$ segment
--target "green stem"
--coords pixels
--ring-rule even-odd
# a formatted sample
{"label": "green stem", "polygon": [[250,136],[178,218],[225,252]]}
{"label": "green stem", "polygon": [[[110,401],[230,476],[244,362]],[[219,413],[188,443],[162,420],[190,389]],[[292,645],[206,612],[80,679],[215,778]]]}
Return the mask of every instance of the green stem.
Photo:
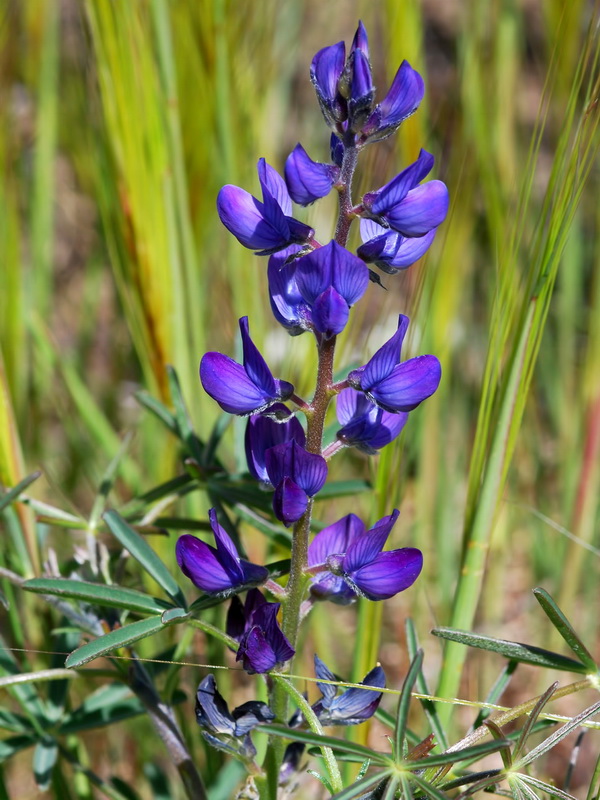
{"label": "green stem", "polygon": [[[276,685],[281,686],[286,693],[294,702],[302,713],[308,725],[313,732],[322,736],[325,734],[318,718],[305,698],[285,677],[274,676],[274,681]],[[329,781],[333,789],[337,792],[342,790],[343,786],[340,770],[332,750],[328,747],[322,746],[320,747],[329,777]]]}

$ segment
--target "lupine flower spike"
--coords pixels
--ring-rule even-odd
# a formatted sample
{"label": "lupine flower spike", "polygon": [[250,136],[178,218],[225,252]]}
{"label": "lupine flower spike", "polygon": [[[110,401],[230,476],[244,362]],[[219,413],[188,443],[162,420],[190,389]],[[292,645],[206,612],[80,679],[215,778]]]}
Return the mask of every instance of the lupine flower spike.
{"label": "lupine flower spike", "polygon": [[233,542],[222,526],[218,523],[214,507],[209,513],[209,520],[215,537],[216,549],[191,534],[183,534],[178,540],[176,546],[176,556],[179,566],[185,575],[199,588],[208,593],[227,595],[242,587],[261,584],[267,579],[269,574],[266,568],[241,559]]}

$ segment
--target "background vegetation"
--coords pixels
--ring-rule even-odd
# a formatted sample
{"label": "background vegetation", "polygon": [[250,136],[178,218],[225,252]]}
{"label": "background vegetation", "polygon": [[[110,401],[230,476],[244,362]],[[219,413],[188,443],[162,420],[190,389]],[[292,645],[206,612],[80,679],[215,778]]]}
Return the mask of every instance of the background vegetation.
{"label": "background vegetation", "polygon": [[[498,656],[470,654],[428,635],[434,625],[449,625],[544,646],[559,647],[530,590],[540,584],[553,594],[593,653],[600,655],[598,608],[600,441],[600,281],[598,133],[598,5],[586,0],[391,0],[364,2],[181,0],[3,0],[0,14],[0,484],[10,488],[38,468],[43,475],[26,491],[33,501],[3,510],[0,567],[24,577],[84,570],[101,576],[111,557],[114,582],[153,589],[130,561],[118,565],[119,547],[100,522],[102,507],[131,508],[131,500],[183,471],[180,445],[133,396],[142,389],[171,406],[166,365],[175,366],[194,427],[202,440],[208,439],[219,412],[196,378],[199,358],[209,348],[234,354],[238,316],[250,313],[253,335],[276,373],[294,378],[300,392],[310,392],[315,359],[309,337],[288,338],[268,316],[265,262],[240,246],[219,224],[214,199],[224,182],[257,189],[255,162],[261,155],[278,168],[299,139],[314,159],[328,160],[328,138],[308,76],[308,63],[318,48],[352,36],[359,17],[367,26],[378,90],[384,92],[404,57],[425,76],[427,94],[419,112],[402,126],[399,136],[365,154],[358,170],[362,189],[376,188],[415,158],[421,145],[436,155],[436,175],[450,186],[451,212],[428,256],[406,273],[383,279],[388,292],[373,285],[339,346],[339,367],[360,361],[391,333],[401,310],[412,318],[410,352],[433,352],[442,360],[444,376],[440,391],[412,416],[404,435],[374,460],[346,453],[335,467],[335,479],[365,478],[370,490],[317,507],[326,523],[353,509],[371,520],[400,507],[393,546],[417,545],[425,552],[425,573],[412,590],[387,602],[336,612],[336,636],[326,604],[316,610],[296,673],[309,675],[315,648],[343,676],[360,680],[378,658],[397,689],[408,666],[403,619],[411,615],[424,648],[429,690],[444,697],[484,700],[502,664]],[[23,749],[0,771],[0,797],[94,797],[87,766],[105,781],[112,775],[134,786],[140,797],[178,797],[176,776],[146,718],[140,717],[113,727],[65,736],[65,752],[78,766],[72,774],[66,759],[40,794],[31,774],[31,750]],[[31,671],[61,664],[60,653],[78,645],[49,632],[62,624],[60,613],[4,577],[0,587],[10,606],[1,613],[3,671]],[[164,665],[167,692],[184,689],[188,698],[176,711],[199,764],[207,758],[195,725],[191,698],[204,669]],[[201,633],[176,628],[162,635],[173,660],[201,665],[223,656]],[[546,688],[554,676],[520,666],[501,702],[512,705]],[[600,740],[589,732],[570,783],[571,791],[585,797]],[[233,471],[244,472],[242,421],[226,430],[218,455]],[[160,511],[204,521],[209,499],[197,492]],[[326,239],[334,221],[334,198],[307,210],[305,217]],[[239,773],[214,759],[206,774],[226,798]],[[177,530],[148,532],[150,543],[172,568]],[[274,551],[268,538],[242,522],[247,549],[257,561]],[[90,673],[70,682],[68,708],[82,702],[102,678]],[[548,764],[546,773],[562,786],[573,744],[569,738]],[[255,682],[232,670],[221,677],[240,703],[254,693]],[[461,732],[474,716],[447,705],[439,713]],[[350,734],[377,743],[382,733],[375,722]],[[153,640],[139,644],[142,657],[162,657]],[[585,705],[577,698],[556,709],[572,716]],[[102,486],[108,466],[120,453],[115,480]],[[28,700],[0,689],[10,709]],[[70,525],[42,503],[72,514]]]}

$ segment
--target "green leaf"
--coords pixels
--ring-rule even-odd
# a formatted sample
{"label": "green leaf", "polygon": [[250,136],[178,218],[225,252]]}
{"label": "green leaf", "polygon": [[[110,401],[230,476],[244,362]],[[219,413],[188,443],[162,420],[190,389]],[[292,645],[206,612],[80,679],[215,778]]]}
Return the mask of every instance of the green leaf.
{"label": "green leaf", "polygon": [[442,766],[468,760],[474,760],[511,746],[511,742],[507,739],[487,742],[458,750],[428,756],[425,758],[415,761],[403,761],[402,768],[412,772],[425,768]]}
{"label": "green leaf", "polygon": [[433,800],[448,800],[448,795],[447,795],[437,787],[425,780],[420,776],[416,774],[412,774],[410,780],[416,784],[423,792],[426,795]]}
{"label": "green leaf", "polygon": [[397,715],[394,734],[394,755],[397,762],[401,761],[404,753],[405,737],[412,691],[414,685],[421,670],[424,656],[423,649],[418,649],[412,661],[407,675],[403,683],[402,690],[399,698]]}
{"label": "green leaf", "polygon": [[174,407],[174,415],[177,422],[177,426],[181,439],[187,446],[189,454],[200,464],[203,460],[203,445],[194,431],[186,408],[177,374],[174,368],[170,365],[166,367],[172,402]]}
{"label": "green leaf", "polygon": [[[485,698],[487,704],[495,705],[508,685],[518,665],[518,661],[510,660],[504,667]],[[486,718],[492,713],[491,709],[482,708],[479,713],[472,727],[475,729],[481,726]]]}
{"label": "green leaf", "polygon": [[585,666],[588,671],[595,673],[599,670],[595,660],[554,600],[543,588],[538,587],[533,590],[534,595],[551,622],[573,652]]}
{"label": "green leaf", "polygon": [[530,763],[549,750],[568,735],[586,720],[600,711],[600,701],[586,709],[557,730],[520,760],[514,764],[515,769],[520,769],[524,766]]}
{"label": "green leaf", "polygon": [[156,614],[173,607],[168,603],[132,589],[114,586],[63,578],[34,578],[22,584],[25,590],[37,593],[73,598],[98,605],[128,609],[128,610]]}
{"label": "green leaf", "polygon": [[99,490],[94,502],[90,515],[88,523],[89,529],[95,530],[115,480],[121,463],[126,454],[132,439],[132,434],[130,433],[125,436],[117,453],[110,462],[101,480]]}
{"label": "green leaf", "polygon": [[189,474],[185,473],[161,484],[146,492],[138,498],[144,506],[155,502],[171,495],[182,495],[196,488],[195,482]]}
{"label": "green leaf", "polygon": [[189,618],[190,614],[188,610],[184,608],[170,608],[162,612],[161,619],[164,625],[175,622],[183,622],[184,620]]}
{"label": "green leaf", "polygon": [[346,481],[334,481],[326,483],[315,498],[317,500],[323,500],[356,495],[373,489],[372,485],[368,482],[363,480],[348,480]]}
{"label": "green leaf", "polygon": [[49,787],[53,770],[57,760],[59,752],[57,742],[53,739],[49,739],[45,741],[39,741],[35,748],[33,758],[33,772],[35,781],[38,787],[42,791],[46,791]]}
{"label": "green leaf", "polygon": [[37,742],[35,737],[22,735],[24,736],[7,737],[9,738],[0,740],[0,763],[8,759],[17,753],[26,748],[33,746]]}
{"label": "green leaf", "polygon": [[532,786],[546,794],[550,795],[552,797],[558,798],[558,800],[576,800],[573,795],[550,784],[529,775],[522,774],[518,775],[521,781]]}
{"label": "green leaf", "polygon": [[374,751],[362,745],[330,736],[323,736],[307,731],[295,730],[283,725],[267,724],[261,724],[255,731],[281,737],[319,747],[329,747],[334,750],[360,756],[362,761],[369,757],[372,762],[388,766],[392,763],[389,754]]}
{"label": "green leaf", "polygon": [[280,526],[272,523],[261,516],[252,510],[241,504],[236,504],[233,509],[236,514],[243,520],[253,526],[254,528],[267,536],[269,540],[289,550],[291,546],[292,538],[291,534]]}
{"label": "green leaf", "polygon": [[[401,781],[399,775],[392,775],[389,780],[381,797],[381,800],[395,800],[397,790]],[[406,790],[404,794],[405,800],[412,800],[412,796],[410,793],[410,786],[406,786]]]}
{"label": "green leaf", "polygon": [[171,433],[178,435],[178,429],[176,419],[169,409],[161,402],[155,398],[147,391],[141,390],[134,394],[135,399],[145,408],[151,412],[156,417],[166,426]]}
{"label": "green leaf", "polygon": [[542,694],[526,720],[521,732],[520,736],[514,749],[513,756],[513,760],[518,760],[521,754],[524,750],[525,745],[538,718],[545,705],[547,704],[558,687],[558,682],[555,682]]}
{"label": "green leaf", "polygon": [[160,616],[154,616],[126,625],[82,646],[69,655],[65,662],[65,666],[71,669],[82,665],[124,646],[128,646],[138,640],[153,635],[165,627]]}
{"label": "green leaf", "polygon": [[155,552],[141,536],[113,509],[104,513],[104,519],[113,534],[129,552],[156,581],[168,595],[172,597],[178,605],[185,608],[187,604],[181,589],[162,561]]}
{"label": "green leaf", "polygon": [[0,512],[18,498],[20,494],[26,490],[31,484],[41,476],[42,472],[40,471],[36,471],[23,479],[14,487],[5,493],[0,495]]}
{"label": "green leaf", "polygon": [[29,733],[31,728],[26,718],[20,715],[14,713],[5,708],[0,707],[0,728],[16,733]]}
{"label": "green leaf", "polygon": [[537,665],[559,670],[578,673],[587,673],[586,667],[579,662],[569,658],[531,645],[499,639],[449,628],[437,628],[432,630],[433,635],[462,644],[495,652],[505,657],[519,662]]}
{"label": "green leaf", "polygon": [[[419,699],[431,727],[441,748],[445,750],[449,747],[445,731],[438,717],[436,706],[433,701],[425,699]],[[419,644],[417,634],[412,619],[407,618],[405,625],[408,650],[411,661],[414,659],[419,649]],[[431,694],[421,666],[421,668],[417,677],[416,686],[420,694],[428,695]]]}
{"label": "green leaf", "polygon": [[330,798],[330,800],[358,800],[366,797],[365,792],[373,789],[387,779],[391,775],[391,771],[383,771],[366,777],[357,781]]}

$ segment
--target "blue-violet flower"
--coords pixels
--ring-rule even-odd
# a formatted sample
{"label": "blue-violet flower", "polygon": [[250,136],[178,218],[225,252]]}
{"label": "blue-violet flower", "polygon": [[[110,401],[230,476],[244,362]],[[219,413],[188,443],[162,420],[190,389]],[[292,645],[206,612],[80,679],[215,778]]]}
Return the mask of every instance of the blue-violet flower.
{"label": "blue-violet flower", "polygon": [[365,393],[367,397],[384,410],[395,413],[411,411],[437,390],[441,377],[441,364],[434,355],[424,355],[400,362],[402,344],[409,324],[409,318],[400,314],[397,331],[373,356],[367,364],[349,373],[348,380],[350,386]]}
{"label": "blue-violet flower", "polygon": [[265,454],[268,449],[277,445],[294,440],[304,448],[305,442],[305,432],[299,420],[295,416],[290,416],[285,421],[280,422],[273,418],[272,413],[290,411],[282,404],[273,404],[269,410],[269,415],[261,414],[253,415],[248,419],[245,436],[245,450],[249,470],[253,477],[265,484],[270,483],[265,462]]}
{"label": "blue-violet flower", "polygon": [[290,247],[272,255],[269,259],[267,272],[270,302],[271,308],[276,320],[293,336],[301,334],[312,328],[312,317],[310,309],[299,291],[295,275],[296,269],[296,261],[295,257],[302,248],[298,245],[291,245]]}
{"label": "blue-violet flower", "polygon": [[326,480],[327,474],[326,460],[317,454],[308,453],[302,445],[293,440],[270,448],[265,454],[265,464],[270,483],[275,487],[273,506],[275,516],[287,526],[297,521],[305,512],[310,498],[320,491]]}
{"label": "blue-violet flower", "polygon": [[209,518],[216,542],[216,549],[191,534],[185,534],[179,537],[176,546],[176,556],[179,566],[185,575],[199,588],[207,593],[228,594],[244,586],[251,586],[261,584],[267,579],[269,574],[266,568],[241,559],[234,543],[222,526],[218,523],[214,507],[209,512]]}
{"label": "blue-violet flower", "polygon": [[276,664],[286,662],[293,657],[295,652],[280,628],[276,618],[281,604],[267,602],[258,590],[251,590],[248,594],[243,608],[237,597],[232,600],[227,619],[227,633],[240,642],[236,660],[241,661],[245,670],[250,674],[269,672]]}
{"label": "blue-violet flower", "polygon": [[293,392],[293,386],[288,382],[274,378],[264,359],[250,337],[247,317],[243,317],[239,320],[243,349],[243,366],[229,357],[217,352],[205,353],[200,364],[200,379],[205,390],[226,412],[242,416],[263,411],[276,401],[289,399]]}
{"label": "blue-violet flower", "polygon": [[327,195],[339,178],[340,170],[338,166],[312,161],[301,144],[297,144],[286,160],[284,173],[287,187],[292,200],[299,205],[306,206]]}
{"label": "blue-violet flower", "polygon": [[241,244],[250,249],[256,250],[258,255],[267,255],[287,247],[293,243],[303,244],[311,240],[315,230],[290,216],[292,210],[290,197],[283,179],[262,157],[258,163],[258,174],[263,196],[262,203],[239,186],[229,185],[222,187],[217,198],[217,211],[222,222]]}
{"label": "blue-violet flower", "polygon": [[[352,599],[351,592],[372,600],[381,600],[389,598],[411,586],[421,572],[423,560],[421,551],[414,547],[382,552],[383,547],[399,514],[395,509],[393,514],[382,518],[367,532],[363,523],[356,515],[350,514],[329,526],[316,535],[308,550],[308,566],[315,577],[311,586],[311,594],[318,599],[328,599],[341,604],[347,603]],[[322,571],[317,570],[322,565]]]}
{"label": "blue-violet flower", "polygon": [[210,673],[199,684],[196,696],[196,721],[202,728],[203,735],[214,747],[250,760],[256,755],[256,751],[248,733],[259,724],[272,721],[275,717],[274,712],[262,701],[249,701],[230,712],[226,702],[217,689],[214,676]]}
{"label": "blue-violet flower", "polygon": [[379,190],[365,194],[362,200],[363,206],[369,214],[375,217],[376,221],[382,221],[394,230],[406,237],[422,237],[441,224],[447,215],[449,201],[447,186],[439,180],[430,181],[422,185],[418,185],[431,170],[434,162],[433,156],[422,149],[417,160]]}
{"label": "blue-violet flower", "polygon": [[434,239],[438,228],[434,228],[421,237],[405,237],[395,231],[384,228],[373,220],[363,218],[360,222],[360,231],[363,244],[357,249],[357,253],[366,263],[373,263],[382,271],[391,275],[395,274],[400,270],[406,269],[420,259],[429,248]]}
{"label": "blue-violet flower", "polygon": [[[369,689],[349,688],[337,697],[338,687],[329,683],[316,682],[323,696],[312,707],[320,721],[322,725],[351,725],[358,724],[372,717],[380,704],[382,693],[373,691]],[[380,688],[385,688],[386,683],[384,670],[378,665],[368,673],[362,681],[362,685]],[[316,654],[314,658],[316,676],[322,681],[337,681],[336,677]]]}
{"label": "blue-violet flower", "polygon": [[347,388],[341,391],[336,400],[336,411],[338,420],[343,427],[337,431],[336,435],[338,440],[349,446],[353,446],[370,455],[374,454],[392,441],[399,435],[407,421],[408,417],[408,412],[391,413],[380,408],[369,400],[365,395],[351,388]]}
{"label": "blue-violet flower", "polygon": [[359,259],[333,240],[329,244],[314,250],[299,259],[295,264],[295,279],[299,292],[310,308],[314,328],[326,338],[330,338],[343,330],[349,317],[349,308],[362,297],[369,283],[368,267]]}

